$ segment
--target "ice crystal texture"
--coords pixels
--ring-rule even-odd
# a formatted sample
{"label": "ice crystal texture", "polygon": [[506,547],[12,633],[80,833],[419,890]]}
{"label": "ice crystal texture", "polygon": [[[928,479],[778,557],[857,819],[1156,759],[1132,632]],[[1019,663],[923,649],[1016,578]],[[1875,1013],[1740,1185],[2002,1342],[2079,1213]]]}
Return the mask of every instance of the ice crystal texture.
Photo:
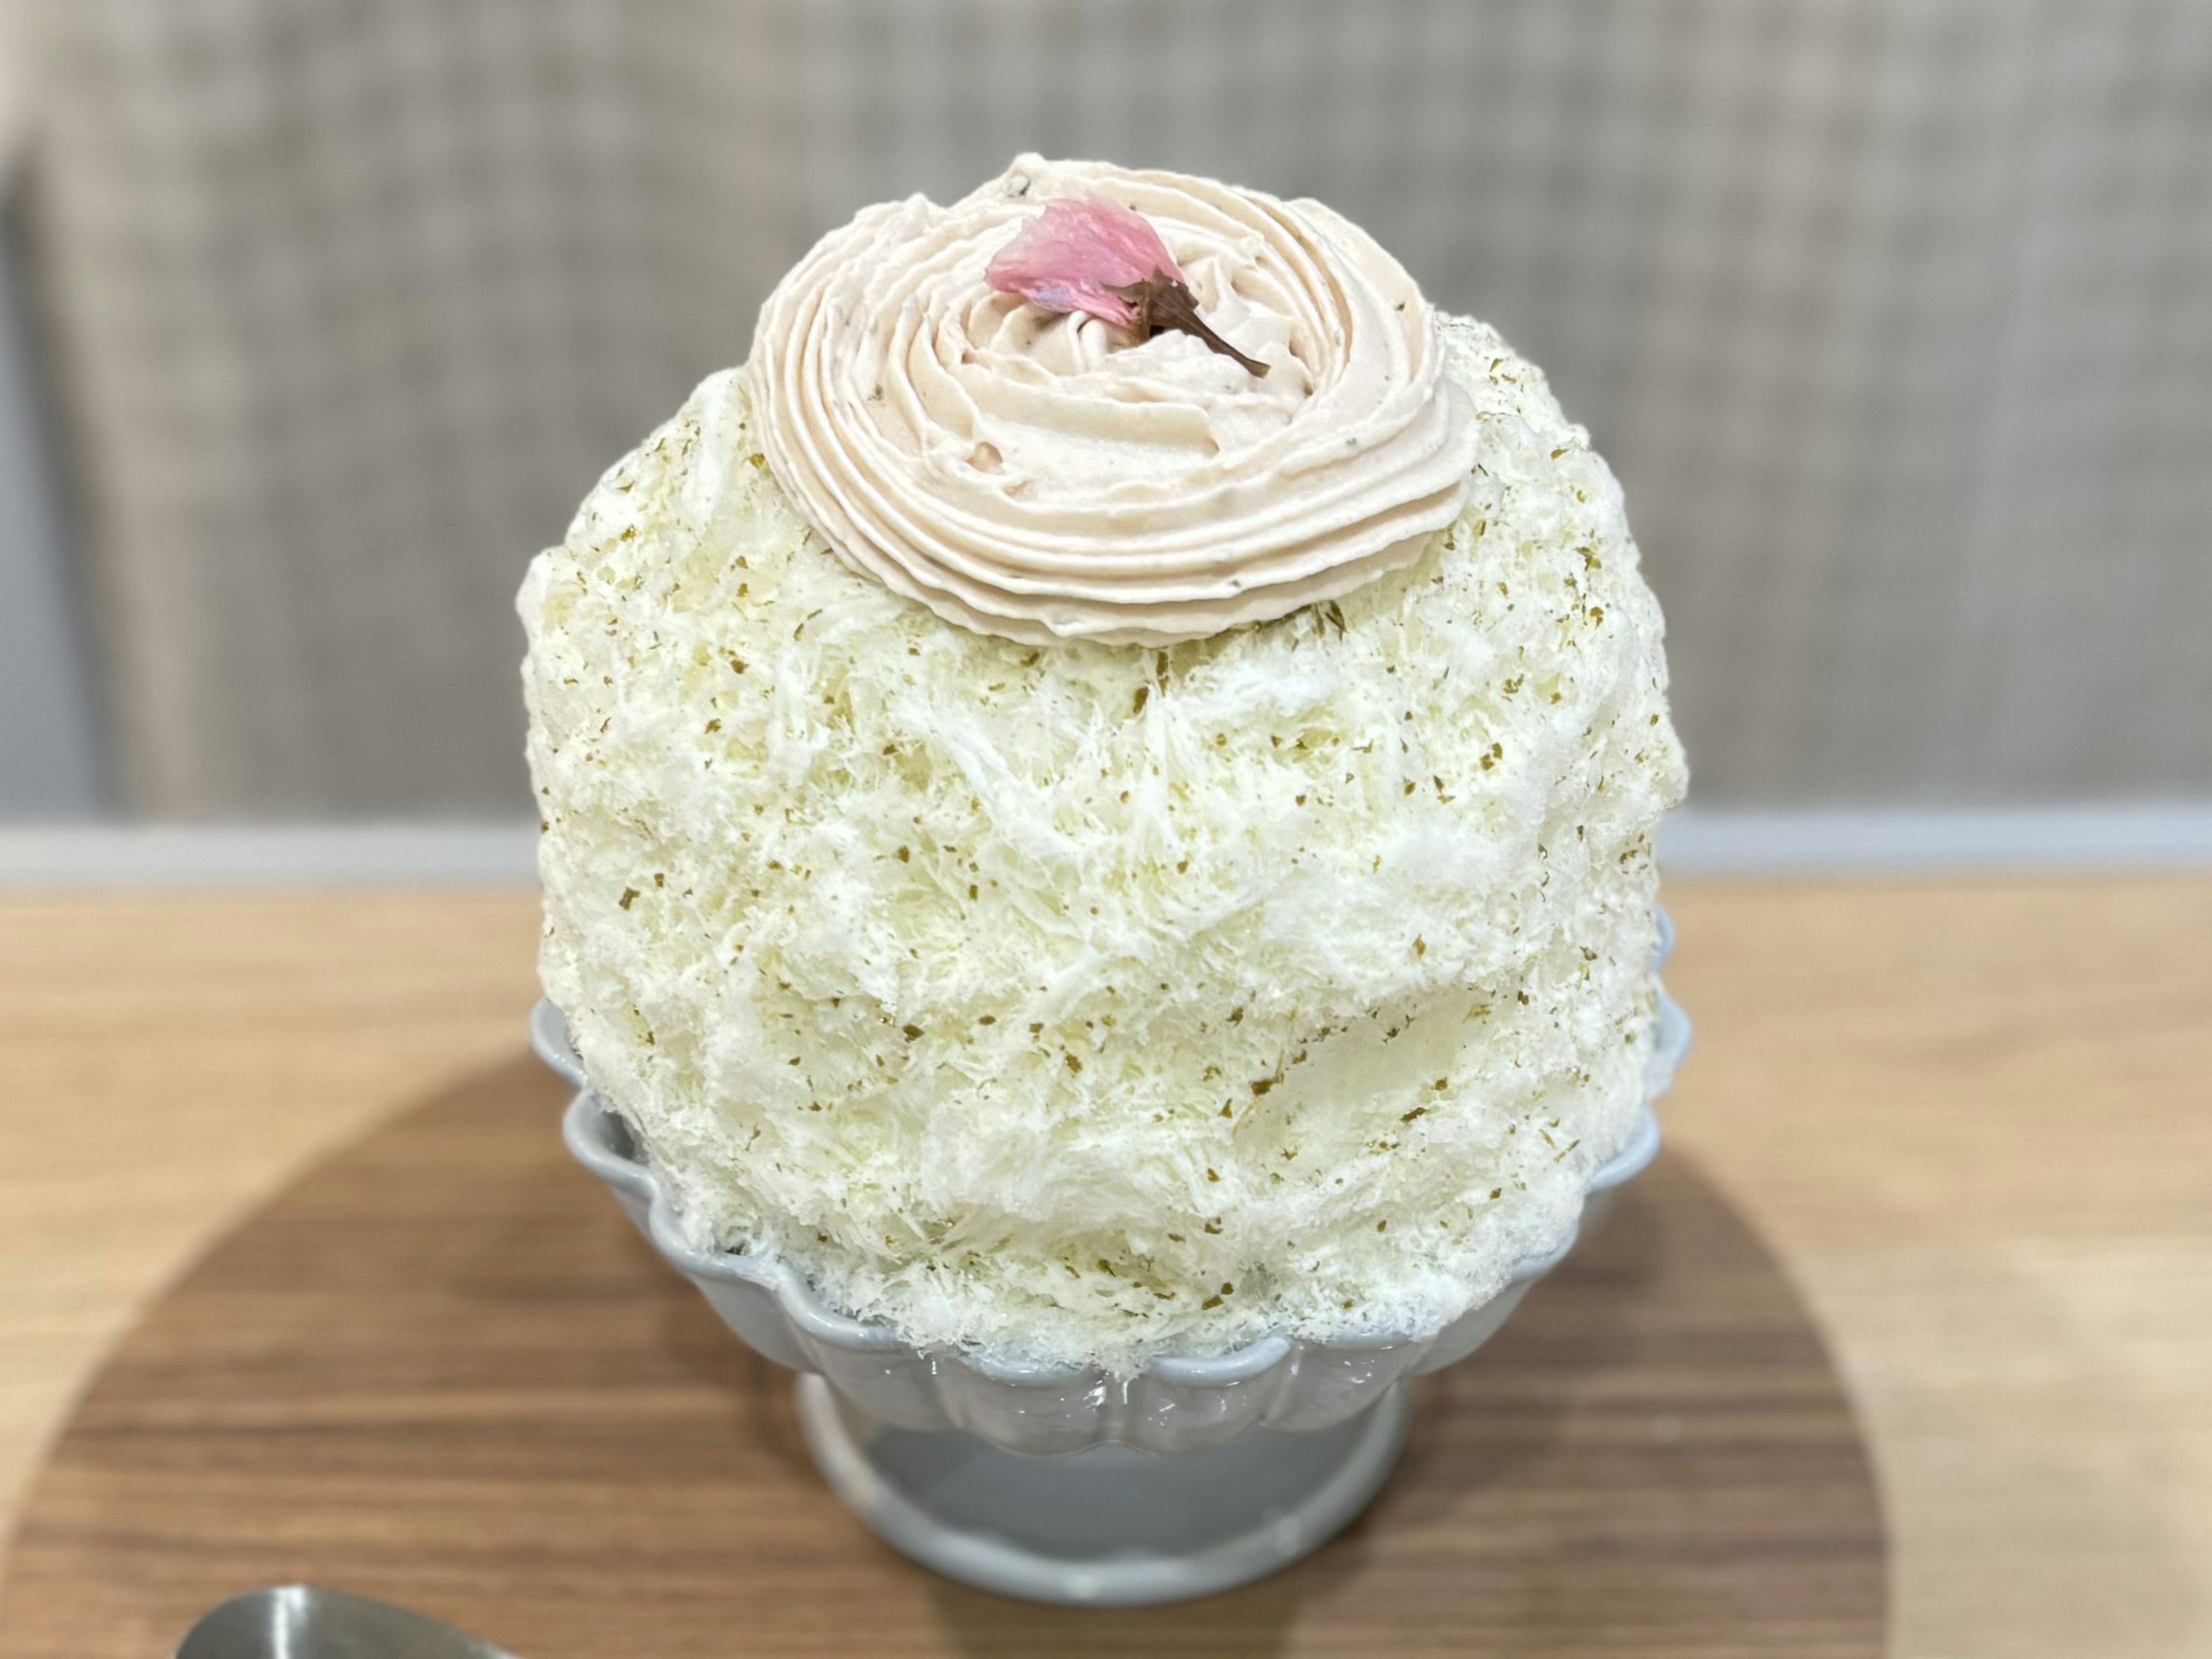
{"label": "ice crystal texture", "polygon": [[833,557],[764,467],[739,374],[720,373],[599,484],[520,593],[545,908],[541,975],[597,1085],[664,1171],[695,1239],[787,1258],[848,1310],[890,1320],[911,1339],[1134,1369],[1152,1353],[1219,1352],[1275,1329],[1311,1337],[1433,1330],[1498,1288],[1513,1261],[1567,1236],[1587,1172],[1620,1147],[1637,1119],[1653,1006],[1654,826],[1685,785],[1666,707],[1662,628],[1609,471],[1531,367],[1480,323],[1444,316],[1449,368],[1479,408],[1482,437],[1468,503],[1417,562],[1322,605],[1172,647],[1017,642],[954,626]]}

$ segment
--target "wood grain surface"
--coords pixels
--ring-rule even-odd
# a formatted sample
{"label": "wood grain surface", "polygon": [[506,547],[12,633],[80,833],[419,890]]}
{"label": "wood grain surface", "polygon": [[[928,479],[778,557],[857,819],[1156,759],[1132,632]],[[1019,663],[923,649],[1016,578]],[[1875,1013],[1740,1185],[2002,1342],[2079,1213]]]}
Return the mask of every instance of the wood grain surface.
{"label": "wood grain surface", "polygon": [[[1697,1045],[1662,1112],[1668,1132],[1773,1252],[1826,1339],[1872,1450],[1890,1546],[1891,1651],[1900,1659],[2198,1659],[2212,1652],[2212,879],[2019,878],[1667,884],[1680,939],[1668,979],[1698,1024]],[[12,1528],[34,1468],[102,1358],[210,1243],[321,1156],[436,1089],[511,1052],[534,989],[535,894],[514,891],[0,895],[0,1522]],[[15,1602],[0,1584],[0,1631]]]}
{"label": "wood grain surface", "polygon": [[1691,1162],[1670,1152],[1476,1359],[1422,1384],[1407,1462],[1368,1517],[1316,1559],[1261,1586],[1182,1607],[1114,1613],[1036,1608],[940,1582],[878,1546],[823,1489],[795,1434],[787,1375],[750,1355],[648,1250],[558,1145],[555,1085],[518,1060],[410,1115],[322,1164],[226,1239],[155,1306],[101,1370],[29,1498],[0,1628],[3,1659],[155,1659],[207,1604],[252,1584],[305,1578],[399,1600],[449,1617],[534,1659],[708,1656],[1498,1655],[1874,1656],[1885,1628],[1881,1530],[1863,1449],[1821,1345],[1777,1265]]}
{"label": "wood grain surface", "polygon": [[104,893],[0,896],[0,1513],[6,1530],[45,1447],[99,1358],[173,1277],[218,1236],[319,1158],[430,1093],[513,1052],[536,986],[537,896],[511,891]]}

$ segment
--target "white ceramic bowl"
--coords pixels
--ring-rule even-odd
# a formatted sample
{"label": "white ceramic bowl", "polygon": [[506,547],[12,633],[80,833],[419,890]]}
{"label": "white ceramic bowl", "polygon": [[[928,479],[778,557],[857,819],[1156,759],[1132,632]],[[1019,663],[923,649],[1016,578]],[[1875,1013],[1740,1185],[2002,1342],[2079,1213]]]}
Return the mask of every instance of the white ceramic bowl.
{"label": "white ceramic bowl", "polygon": [[[765,1357],[799,1372],[799,1422],[818,1467],[835,1492],[886,1541],[945,1575],[995,1591],[1052,1602],[1137,1605],[1202,1595],[1264,1576],[1310,1553],[1359,1513],[1389,1476],[1404,1444],[1408,1413],[1402,1380],[1463,1359],[1497,1331],[1533,1283],[1560,1261],[1658,1150],[1659,1128],[1649,1104],[1668,1087],[1690,1039],[1687,1018],[1662,991],[1643,1115],[1627,1146],[1589,1178],[1577,1232],[1550,1254],[1520,1261],[1504,1289],[1435,1334],[1313,1343],[1276,1334],[1230,1353],[1158,1358],[1132,1379],[979,1352],[915,1349],[884,1323],[856,1319],[827,1304],[793,1268],[740,1253],[699,1251],[684,1239],[665,1190],[620,1120],[601,1105],[569,1043],[560,1011],[541,1000],[530,1019],[533,1049],[579,1091],[564,1117],[564,1138],[574,1156],[603,1180],[653,1248],[699,1289],[733,1331]],[[1672,945],[1672,927],[1662,914],[1659,962]]]}

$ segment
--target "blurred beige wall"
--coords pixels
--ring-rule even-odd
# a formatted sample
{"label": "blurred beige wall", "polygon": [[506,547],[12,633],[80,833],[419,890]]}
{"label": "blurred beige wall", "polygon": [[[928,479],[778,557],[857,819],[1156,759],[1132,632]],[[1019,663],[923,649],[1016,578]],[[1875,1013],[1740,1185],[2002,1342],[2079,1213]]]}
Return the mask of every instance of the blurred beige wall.
{"label": "blurred beige wall", "polygon": [[63,386],[120,775],[141,809],[193,816],[523,810],[514,585],[597,475],[711,369],[744,357],[758,300],[813,238],[866,202],[919,189],[947,200],[1027,149],[1174,167],[1328,200],[1372,229],[1443,305],[1487,317],[1538,361],[1617,468],[1669,624],[1678,707],[1705,801],[1932,800],[2212,793],[2212,6],[2185,0],[2041,5],[2015,0],[22,0],[36,48],[39,273]]}

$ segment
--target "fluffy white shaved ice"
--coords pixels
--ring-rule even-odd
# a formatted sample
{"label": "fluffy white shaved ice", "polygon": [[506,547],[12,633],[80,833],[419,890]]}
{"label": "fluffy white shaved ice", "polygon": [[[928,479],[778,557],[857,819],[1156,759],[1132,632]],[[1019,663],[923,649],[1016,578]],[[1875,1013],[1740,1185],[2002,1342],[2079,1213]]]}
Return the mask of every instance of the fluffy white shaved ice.
{"label": "fluffy white shaved ice", "polygon": [[1086,644],[1030,647],[962,630],[848,568],[806,527],[763,465],[738,373],[718,374],[592,492],[562,544],[535,560],[520,596],[545,904],[540,974],[600,1092],[641,1137],[696,1241],[781,1256],[850,1312],[887,1319],[916,1343],[973,1345],[1130,1371],[1153,1352],[1221,1351],[1276,1329],[1310,1337],[1431,1331],[1499,1288],[1514,1261],[1567,1237],[1588,1172],[1621,1146],[1638,1117],[1654,1005],[1654,825],[1686,783],[1666,706],[1661,615],[1639,573],[1615,480],[1531,367],[1480,323],[1443,317],[1451,368],[1480,410],[1482,440],[1470,503],[1417,564],[1322,606],[1165,650]]}

